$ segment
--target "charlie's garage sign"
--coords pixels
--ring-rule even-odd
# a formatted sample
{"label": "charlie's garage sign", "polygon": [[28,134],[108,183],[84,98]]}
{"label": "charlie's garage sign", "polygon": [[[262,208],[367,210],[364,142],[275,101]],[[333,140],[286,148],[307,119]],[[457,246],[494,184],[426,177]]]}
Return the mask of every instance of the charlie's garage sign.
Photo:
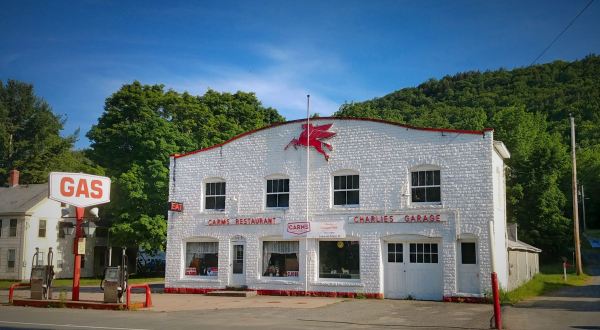
{"label": "charlie's garage sign", "polygon": [[110,178],[101,176],[79,173],[51,172],[49,178],[49,198],[61,202],[77,207],[84,207],[106,203],[110,201],[110,188],[111,182]]}

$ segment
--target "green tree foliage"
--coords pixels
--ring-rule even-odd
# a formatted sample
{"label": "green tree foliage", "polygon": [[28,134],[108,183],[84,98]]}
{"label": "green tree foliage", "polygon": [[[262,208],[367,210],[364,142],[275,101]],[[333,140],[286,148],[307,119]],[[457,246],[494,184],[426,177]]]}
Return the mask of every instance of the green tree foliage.
{"label": "green tree foliage", "polygon": [[0,182],[5,183],[10,169],[17,169],[21,172],[20,181],[24,183],[47,183],[49,171],[60,171],[85,172],[95,174],[102,173],[102,169],[93,164],[81,151],[72,151],[73,145],[76,140],[78,132],[63,138],[60,135],[65,119],[53,113],[51,107],[42,99],[34,94],[33,85],[12,80],[8,80],[5,84],[0,81]]}
{"label": "green tree foliage", "polygon": [[164,250],[166,234],[166,203],[168,195],[169,171],[169,158],[171,154],[184,152],[206,147],[225,141],[238,134],[284,120],[275,109],[263,107],[253,93],[238,92],[233,94],[208,90],[203,96],[195,96],[188,93],[180,93],[170,90],[165,91],[163,85],[143,85],[137,81],[123,86],[106,100],[104,112],[97,123],[87,134],[91,142],[90,157],[104,168],[113,181],[112,202],[105,206],[104,215],[112,221],[111,240],[116,244],[139,247],[151,251]]}
{"label": "green tree foliage", "polygon": [[[414,88],[405,88],[382,97],[364,102],[344,104],[335,115],[340,116],[380,118],[410,125],[462,129],[480,129],[484,127],[495,128],[495,139],[504,141],[513,156],[507,163],[509,167],[507,184],[509,220],[519,222],[521,238],[542,248],[547,255],[556,253],[568,246],[572,236],[570,184],[570,132],[568,116],[572,112],[578,127],[577,134],[580,178],[580,182],[586,186],[586,196],[597,196],[600,185],[600,93],[600,56],[589,56],[580,61],[568,62],[561,61],[511,70],[502,70],[483,72],[467,72],[445,77],[439,80],[432,79]],[[598,201],[586,200],[588,227],[600,227],[600,210]]]}

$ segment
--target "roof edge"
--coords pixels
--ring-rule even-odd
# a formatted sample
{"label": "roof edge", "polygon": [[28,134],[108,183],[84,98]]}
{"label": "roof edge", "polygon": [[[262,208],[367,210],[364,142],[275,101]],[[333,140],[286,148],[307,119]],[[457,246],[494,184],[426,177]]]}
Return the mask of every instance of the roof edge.
{"label": "roof edge", "polygon": [[[380,119],[356,117],[318,117],[310,120],[348,120],[365,121],[388,124],[408,129],[437,132],[450,133],[465,134],[482,135],[495,129],[492,128],[485,128],[482,130],[464,130],[440,128],[420,127],[398,123]],[[277,123],[260,128],[248,131],[235,136],[230,139],[218,144],[205,148],[203,148],[184,153],[174,153],[169,156],[177,159],[223,146],[229,143],[248,135],[267,129],[285,125],[297,123],[306,121],[306,119],[298,119],[289,121]]]}

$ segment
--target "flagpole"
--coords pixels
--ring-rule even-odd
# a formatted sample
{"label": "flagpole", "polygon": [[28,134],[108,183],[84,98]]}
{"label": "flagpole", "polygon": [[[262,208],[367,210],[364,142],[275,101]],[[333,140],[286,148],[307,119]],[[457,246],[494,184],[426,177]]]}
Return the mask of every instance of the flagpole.
{"label": "flagpole", "polygon": [[[306,119],[307,131],[306,152],[307,150],[306,159],[306,222],[309,222],[309,180],[310,158],[310,148],[309,144],[310,138],[310,95],[307,95],[307,115]],[[305,243],[305,296],[307,295],[308,287],[308,236],[306,236]]]}
{"label": "flagpole", "polygon": [[307,158],[306,175],[306,220],[308,223],[309,219],[309,179],[310,157],[310,148],[309,144],[310,138],[310,95],[307,95],[307,124],[306,122],[307,128],[307,134],[306,149],[307,153],[306,160]]}

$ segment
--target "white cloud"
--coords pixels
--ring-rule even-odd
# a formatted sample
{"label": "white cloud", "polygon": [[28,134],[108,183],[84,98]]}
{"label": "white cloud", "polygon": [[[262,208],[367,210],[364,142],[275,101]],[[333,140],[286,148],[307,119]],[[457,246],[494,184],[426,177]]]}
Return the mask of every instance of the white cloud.
{"label": "white cloud", "polygon": [[337,58],[332,56],[325,56],[313,50],[308,52],[265,45],[261,45],[252,48],[259,56],[267,60],[267,65],[257,70],[249,70],[237,67],[209,66],[204,65],[201,69],[206,73],[197,77],[180,77],[166,85],[178,90],[186,90],[195,94],[202,94],[209,88],[222,92],[251,91],[255,93],[264,106],[274,107],[289,120],[303,118],[306,113],[306,95],[311,94],[311,114],[316,112],[322,115],[330,115],[339,109],[340,102],[327,95],[322,85],[327,75],[336,75],[343,66]]}

